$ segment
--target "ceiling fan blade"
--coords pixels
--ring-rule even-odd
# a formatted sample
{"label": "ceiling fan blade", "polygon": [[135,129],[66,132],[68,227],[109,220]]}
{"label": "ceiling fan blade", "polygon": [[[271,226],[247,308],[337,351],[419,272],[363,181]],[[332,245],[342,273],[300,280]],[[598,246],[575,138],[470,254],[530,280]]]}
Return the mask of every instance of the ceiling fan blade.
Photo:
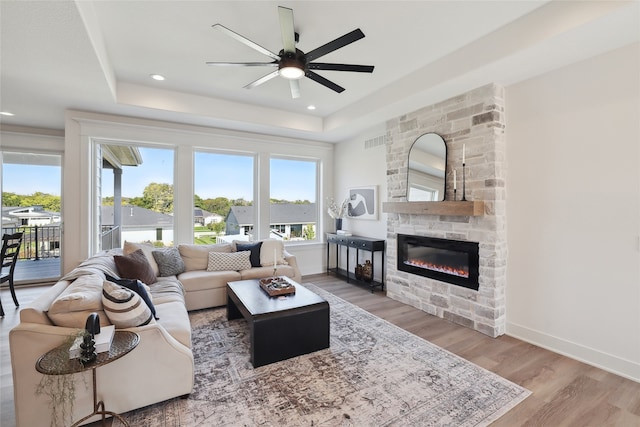
{"label": "ceiling fan blade", "polygon": [[295,79],[297,80],[290,80],[290,84],[291,94],[293,99],[296,99],[300,97],[300,89],[299,80]]}
{"label": "ceiling fan blade", "polygon": [[359,72],[372,73],[374,69],[374,66],[363,65],[343,64],[321,63],[308,63],[307,65],[308,69],[326,70],[337,71],[342,71]]}
{"label": "ceiling fan blade", "polygon": [[245,89],[250,89],[262,84],[269,80],[273,79],[279,75],[279,71],[277,70],[264,76],[244,86]]}
{"label": "ceiling fan blade", "polygon": [[278,62],[281,58],[276,54],[263,47],[239,34],[227,28],[220,24],[216,24],[212,26],[212,27],[221,31],[231,37],[259,52],[270,57]]}
{"label": "ceiling fan blade", "polygon": [[214,62],[208,61],[210,62],[206,62],[206,65],[213,66],[243,66],[247,67],[262,66],[273,66],[277,67],[279,63],[275,62],[268,63],[258,62],[238,62],[240,63],[232,62]]}
{"label": "ceiling fan blade", "polygon": [[278,8],[280,25],[281,29],[282,39],[284,52],[296,53],[295,40],[295,34],[294,25],[293,10],[285,7],[279,6]]}
{"label": "ceiling fan blade", "polygon": [[325,86],[339,93],[343,92],[345,89],[340,86],[321,76],[311,71],[307,70],[305,76],[315,81],[320,84]]}
{"label": "ceiling fan blade", "polygon": [[307,62],[312,61],[331,52],[341,48],[358,40],[365,37],[364,33],[360,29],[356,29],[351,32],[344,35],[330,42],[311,51],[306,54],[306,58]]}

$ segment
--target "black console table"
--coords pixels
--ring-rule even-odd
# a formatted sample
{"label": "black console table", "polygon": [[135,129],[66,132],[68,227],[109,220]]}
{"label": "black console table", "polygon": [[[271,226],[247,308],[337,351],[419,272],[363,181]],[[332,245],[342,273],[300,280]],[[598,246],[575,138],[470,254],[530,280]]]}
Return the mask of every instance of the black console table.
{"label": "black console table", "polygon": [[[338,275],[346,277],[347,281],[353,280],[356,282],[362,283],[370,287],[372,293],[375,287],[379,287],[384,291],[385,263],[385,240],[376,239],[358,236],[350,236],[327,233],[327,253],[326,251],[327,273],[333,271]],[[362,280],[357,280],[355,276],[355,272],[351,271],[349,265],[349,252],[350,248],[356,248],[356,264],[358,264],[361,249],[371,253],[372,272],[375,273],[375,252],[381,252],[382,257],[381,262],[382,267],[381,280],[378,282],[374,280],[369,282]],[[340,247],[346,247],[346,269],[340,268]],[[331,245],[336,245],[335,267],[330,268],[330,249]]]}

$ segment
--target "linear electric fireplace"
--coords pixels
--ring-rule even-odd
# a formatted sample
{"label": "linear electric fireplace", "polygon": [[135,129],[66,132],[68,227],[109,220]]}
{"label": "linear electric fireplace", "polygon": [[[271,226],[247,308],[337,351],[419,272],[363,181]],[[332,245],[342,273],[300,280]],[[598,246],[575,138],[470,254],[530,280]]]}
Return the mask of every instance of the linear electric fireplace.
{"label": "linear electric fireplace", "polygon": [[398,234],[397,266],[398,270],[407,272],[476,290],[479,288],[478,278],[479,274],[479,243],[473,242],[461,241],[420,236]]}

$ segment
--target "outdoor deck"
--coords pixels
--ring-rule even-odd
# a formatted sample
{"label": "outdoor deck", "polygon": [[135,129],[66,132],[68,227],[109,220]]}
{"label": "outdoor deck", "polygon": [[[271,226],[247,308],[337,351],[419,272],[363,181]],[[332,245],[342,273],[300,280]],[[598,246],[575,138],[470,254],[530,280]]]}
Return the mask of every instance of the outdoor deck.
{"label": "outdoor deck", "polygon": [[61,260],[58,256],[51,258],[44,258],[37,260],[18,260],[14,274],[14,282],[16,286],[23,284],[42,282],[55,282],[61,275]]}

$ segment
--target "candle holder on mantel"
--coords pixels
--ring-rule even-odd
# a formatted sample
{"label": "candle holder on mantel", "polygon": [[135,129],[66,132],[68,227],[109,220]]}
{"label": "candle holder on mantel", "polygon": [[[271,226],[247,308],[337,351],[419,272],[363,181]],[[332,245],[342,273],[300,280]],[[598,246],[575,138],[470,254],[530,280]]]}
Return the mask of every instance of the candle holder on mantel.
{"label": "candle holder on mantel", "polygon": [[466,178],[465,168],[466,164],[463,162],[462,166],[463,172],[463,178],[462,187],[463,185],[462,194],[462,201],[466,201]]}

